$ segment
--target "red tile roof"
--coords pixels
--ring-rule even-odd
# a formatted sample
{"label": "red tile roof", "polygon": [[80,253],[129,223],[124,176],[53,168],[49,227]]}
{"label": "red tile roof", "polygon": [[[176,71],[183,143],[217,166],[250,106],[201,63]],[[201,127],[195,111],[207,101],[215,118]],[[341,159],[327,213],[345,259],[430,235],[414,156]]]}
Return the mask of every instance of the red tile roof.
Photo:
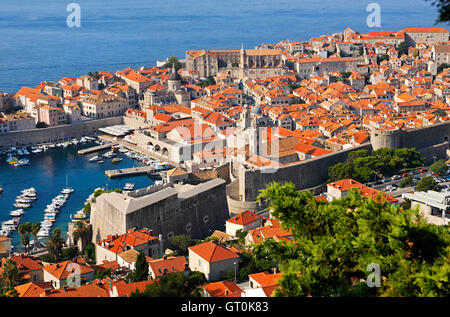
{"label": "red tile roof", "polygon": [[237,286],[234,282],[228,281],[222,281],[220,282],[210,283],[205,286],[204,288],[207,293],[212,297],[241,297],[242,289]]}
{"label": "red tile roof", "polygon": [[166,273],[183,272],[186,268],[187,262],[184,256],[179,256],[177,257],[170,257],[153,260],[148,262],[149,266],[153,272],[157,277],[164,275]]}
{"label": "red tile roof", "polygon": [[259,219],[264,219],[264,218],[251,211],[246,211],[229,219],[226,221],[228,222],[239,225],[244,226],[258,220]]}
{"label": "red tile roof", "polygon": [[212,241],[203,243],[190,247],[189,250],[190,250],[208,262],[215,262],[233,258],[238,258],[238,255],[227,248],[223,246],[217,244]]}

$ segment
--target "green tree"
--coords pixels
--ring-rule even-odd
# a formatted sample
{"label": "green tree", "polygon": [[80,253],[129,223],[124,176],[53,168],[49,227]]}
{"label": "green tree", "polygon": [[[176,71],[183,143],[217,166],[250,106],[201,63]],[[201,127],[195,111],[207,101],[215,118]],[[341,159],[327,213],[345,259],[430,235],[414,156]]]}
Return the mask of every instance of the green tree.
{"label": "green tree", "polygon": [[437,72],[438,74],[442,72],[444,69],[449,68],[450,68],[450,64],[444,63],[443,63],[439,65],[437,69]]}
{"label": "green tree", "polygon": [[[275,291],[275,296],[448,296],[450,263],[447,258],[450,253],[450,234],[447,227],[427,224],[417,210],[405,209],[387,202],[381,192],[376,201],[362,196],[358,190],[352,189],[345,198],[328,202],[317,202],[310,192],[298,192],[292,183],[271,183],[260,193],[259,200],[267,202],[273,216],[279,220],[283,228],[291,230],[295,241],[280,242],[265,240],[256,246],[254,251],[255,257],[277,262],[284,276],[278,281],[280,288]],[[369,287],[368,281],[370,276],[366,269],[374,264],[378,264],[381,270],[380,287]]]}
{"label": "green tree", "polygon": [[413,181],[413,175],[410,174],[400,182],[399,187],[402,188],[403,188],[409,185],[412,185]]}
{"label": "green tree", "polygon": [[448,168],[448,167],[445,160],[443,159],[441,159],[435,162],[430,166],[430,170],[434,173],[440,176],[447,174]]}
{"label": "green tree", "polygon": [[80,251],[83,252],[85,248],[85,246],[88,241],[90,233],[89,234],[89,229],[85,221],[77,221],[72,235],[75,242],[76,244],[79,240],[80,241],[81,247]]}
{"label": "green tree", "polygon": [[179,61],[175,56],[171,56],[168,60],[167,63],[167,67],[173,68],[171,67],[175,66],[175,70],[177,70],[181,68],[181,65]]}
{"label": "green tree", "polygon": [[19,285],[20,279],[20,273],[16,263],[12,260],[8,258],[2,266],[2,277],[4,278],[5,282],[8,287],[15,287],[15,286]]}
{"label": "green tree", "polygon": [[188,253],[188,248],[191,246],[195,245],[198,241],[192,239],[190,236],[186,235],[175,235],[177,236],[173,236],[170,240],[170,245],[171,249],[177,253],[175,254],[182,255],[187,255]]}
{"label": "green tree", "polygon": [[34,222],[31,226],[31,232],[33,236],[34,244],[33,244],[35,249],[36,248],[37,242],[37,235],[40,230],[41,226],[39,222]]}
{"label": "green tree", "polygon": [[176,273],[170,273],[163,276],[147,286],[144,292],[140,292],[137,290],[131,293],[130,297],[201,297],[201,287],[205,282],[205,277],[203,273],[199,272],[192,272],[189,276],[185,276],[183,271]]}
{"label": "green tree", "polygon": [[416,191],[426,191],[431,190],[436,191],[440,191],[438,184],[434,179],[432,176],[426,176],[419,180],[416,186]]}
{"label": "green tree", "polygon": [[199,83],[199,87],[200,85],[203,89],[204,88],[211,85],[215,85],[216,83],[216,82],[213,76],[208,76],[207,79]]}
{"label": "green tree", "polygon": [[50,239],[47,245],[47,250],[50,257],[54,262],[59,262],[59,261],[62,257],[63,240],[61,236],[61,231],[57,226],[53,231]]}
{"label": "green tree", "polygon": [[136,282],[148,280],[149,271],[149,267],[144,254],[142,251],[138,254],[136,262],[136,266],[131,278],[131,282]]}
{"label": "green tree", "polygon": [[95,279],[102,279],[102,280],[107,277],[111,276],[111,268],[108,268],[104,270],[97,270],[95,273]]}
{"label": "green tree", "polygon": [[406,42],[404,41],[400,43],[397,48],[399,55],[399,56],[404,55],[408,55],[408,50],[410,45]]}
{"label": "green tree", "polygon": [[91,243],[88,243],[85,249],[85,253],[88,258],[93,261],[95,261],[96,258],[95,253],[95,244]]}
{"label": "green tree", "polygon": [[437,20],[436,18],[436,23],[449,22],[450,20],[450,1],[448,0],[426,0],[424,1],[429,1],[435,6],[438,8],[438,12],[439,14]]}
{"label": "green tree", "polygon": [[385,61],[383,60],[389,61],[389,55],[387,54],[381,54],[379,57],[379,62]]}
{"label": "green tree", "polygon": [[45,128],[49,126],[44,122],[37,122],[36,124],[36,128]]}

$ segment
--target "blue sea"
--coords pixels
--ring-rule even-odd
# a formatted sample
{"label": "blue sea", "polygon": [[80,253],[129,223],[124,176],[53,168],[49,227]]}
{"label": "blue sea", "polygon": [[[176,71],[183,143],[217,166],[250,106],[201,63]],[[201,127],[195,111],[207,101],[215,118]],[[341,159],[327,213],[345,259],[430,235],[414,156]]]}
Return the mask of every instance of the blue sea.
{"label": "blue sea", "polygon": [[[97,144],[93,143],[63,148],[55,148],[39,154],[32,154],[27,156],[30,160],[30,165],[15,167],[9,165],[4,155],[0,157],[0,186],[5,190],[0,195],[0,222],[11,219],[9,212],[16,209],[13,205],[17,196],[21,195],[21,190],[35,187],[38,199],[33,202],[30,209],[25,210],[25,215],[21,218],[20,223],[31,222],[41,222],[44,217],[44,210],[66,185],[76,190],[69,197],[66,204],[62,208],[54,223],[53,229],[59,226],[64,237],[67,238],[68,223],[71,215],[83,208],[86,199],[97,187],[104,187],[108,189],[123,188],[126,182],[130,182],[136,185],[135,189],[147,187],[154,184],[154,180],[145,175],[132,177],[110,179],[105,175],[104,170],[142,166],[142,164],[120,153],[116,156],[123,158],[122,162],[114,164],[111,159],[103,159],[104,163],[100,164],[89,162],[89,158],[107,152],[92,153],[85,156],[78,156],[77,150]],[[16,248],[21,249],[20,236],[17,231],[10,235],[13,244]]]}
{"label": "blue sea", "polygon": [[[349,26],[362,33],[369,31],[366,21],[369,14],[366,10],[368,4],[376,1],[353,0],[349,1],[335,0],[260,0],[256,1],[234,0],[219,1],[215,0],[136,0],[132,1],[114,0],[0,0],[0,91],[14,93],[22,86],[36,86],[44,80],[56,81],[65,76],[80,76],[92,72],[102,70],[114,72],[127,67],[154,66],[156,61],[173,55],[182,58],[188,49],[239,49],[242,43],[248,49],[262,43],[275,43],[281,40],[306,40],[313,36],[318,36],[342,31]],[[437,16],[437,9],[425,0],[381,0],[376,2],[381,6],[381,27],[372,29],[396,30],[408,27],[433,27]],[[79,4],[81,11],[81,28],[69,28],[66,23],[68,15],[67,6],[73,2]]]}

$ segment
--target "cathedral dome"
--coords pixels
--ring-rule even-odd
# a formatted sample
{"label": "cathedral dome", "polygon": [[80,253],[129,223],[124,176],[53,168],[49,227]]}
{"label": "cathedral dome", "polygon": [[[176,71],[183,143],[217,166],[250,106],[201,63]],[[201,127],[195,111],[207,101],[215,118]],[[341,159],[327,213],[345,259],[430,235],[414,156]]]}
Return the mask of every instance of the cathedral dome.
{"label": "cathedral dome", "polygon": [[261,108],[257,106],[254,106],[251,111],[251,113],[257,115],[261,115],[262,113]]}

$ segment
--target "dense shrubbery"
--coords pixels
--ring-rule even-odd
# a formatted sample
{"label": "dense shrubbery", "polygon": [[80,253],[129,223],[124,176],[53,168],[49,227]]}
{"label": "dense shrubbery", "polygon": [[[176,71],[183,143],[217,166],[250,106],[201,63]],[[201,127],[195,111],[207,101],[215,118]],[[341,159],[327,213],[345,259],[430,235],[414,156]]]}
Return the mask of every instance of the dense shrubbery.
{"label": "dense shrubbery", "polygon": [[425,162],[425,158],[413,148],[411,149],[407,148],[397,149],[381,148],[369,154],[369,150],[359,150],[350,152],[346,161],[337,164],[329,168],[329,182],[332,182],[343,179],[350,178],[363,182],[369,181],[375,178],[375,174],[389,176],[399,172],[400,169],[422,166]]}
{"label": "dense shrubbery", "polygon": [[[280,184],[271,182],[258,198],[267,202],[273,216],[281,221],[283,228],[292,230],[295,241],[278,243],[272,240],[266,240],[254,248],[254,253],[257,258],[278,263],[283,276],[279,283],[281,287],[275,292],[276,296],[447,296],[450,292],[450,234],[447,227],[428,224],[420,217],[418,211],[400,207],[386,202],[381,193],[378,202],[362,196],[358,190],[352,189],[345,198],[330,202],[316,201],[310,192],[299,192],[292,183]],[[375,265],[380,267],[379,287],[371,287],[367,282],[378,282],[377,275],[367,269]]]}

